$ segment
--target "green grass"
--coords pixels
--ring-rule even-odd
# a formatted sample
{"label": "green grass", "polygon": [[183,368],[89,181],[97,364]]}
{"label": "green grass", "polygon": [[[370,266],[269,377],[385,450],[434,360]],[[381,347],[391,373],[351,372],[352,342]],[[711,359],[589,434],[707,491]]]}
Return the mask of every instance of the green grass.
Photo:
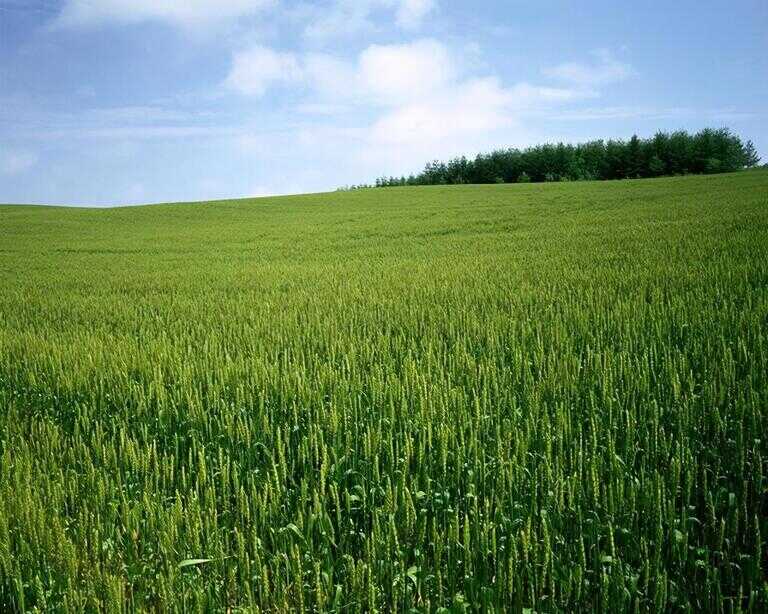
{"label": "green grass", "polygon": [[768,600],[768,170],[727,175],[600,183],[409,188],[238,201],[99,210],[0,206],[0,611],[339,611],[766,611]]}

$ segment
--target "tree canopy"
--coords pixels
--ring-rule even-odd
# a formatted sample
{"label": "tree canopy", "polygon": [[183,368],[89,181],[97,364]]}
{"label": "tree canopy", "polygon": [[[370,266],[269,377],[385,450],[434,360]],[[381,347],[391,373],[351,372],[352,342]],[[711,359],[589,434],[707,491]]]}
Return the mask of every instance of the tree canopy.
{"label": "tree canopy", "polygon": [[744,142],[727,128],[717,129],[708,128],[692,134],[682,130],[670,133],[658,132],[654,137],[642,139],[635,135],[629,140],[598,140],[577,144],[544,144],[524,149],[509,148],[478,155],[473,159],[462,156],[445,162],[438,160],[427,163],[422,173],[405,177],[382,177],[376,180],[375,187],[412,185],[475,184],[560,181],[598,180],[653,177],[671,175],[716,173],[733,171],[758,165],[760,159],[751,141]]}

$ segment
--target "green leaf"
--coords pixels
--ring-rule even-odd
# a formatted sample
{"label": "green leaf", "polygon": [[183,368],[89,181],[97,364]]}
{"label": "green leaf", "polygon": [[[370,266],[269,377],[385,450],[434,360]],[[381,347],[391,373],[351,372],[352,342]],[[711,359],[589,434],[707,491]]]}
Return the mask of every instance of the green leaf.
{"label": "green leaf", "polygon": [[198,559],[186,559],[180,562],[177,567],[180,569],[192,566],[195,566],[205,564],[210,562],[214,559],[204,558],[200,558]]}
{"label": "green leaf", "polygon": [[294,523],[290,523],[287,525],[282,530],[284,531],[289,530],[294,533],[297,537],[303,541],[304,541],[304,537],[298,527]]}
{"label": "green leaf", "polygon": [[414,584],[414,585],[418,585],[418,579],[417,575],[420,571],[420,568],[416,566],[412,566],[407,570],[406,575]]}

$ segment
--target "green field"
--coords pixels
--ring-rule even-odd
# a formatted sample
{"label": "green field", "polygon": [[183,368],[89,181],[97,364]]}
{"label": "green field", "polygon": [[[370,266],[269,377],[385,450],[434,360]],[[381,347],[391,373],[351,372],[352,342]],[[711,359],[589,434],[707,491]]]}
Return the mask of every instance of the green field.
{"label": "green field", "polygon": [[768,170],[723,175],[598,183],[402,188],[276,198],[101,210],[0,206],[0,610],[21,611],[499,611],[767,611],[768,588]]}

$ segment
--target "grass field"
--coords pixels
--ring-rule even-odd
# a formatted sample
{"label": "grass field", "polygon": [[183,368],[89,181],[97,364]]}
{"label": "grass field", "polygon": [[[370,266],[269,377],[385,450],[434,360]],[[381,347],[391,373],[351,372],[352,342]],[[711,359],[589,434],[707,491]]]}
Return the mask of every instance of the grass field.
{"label": "grass field", "polygon": [[724,175],[599,183],[406,188],[251,200],[99,210],[0,206],[0,610],[21,611],[525,611],[767,611],[768,588],[768,171]]}

